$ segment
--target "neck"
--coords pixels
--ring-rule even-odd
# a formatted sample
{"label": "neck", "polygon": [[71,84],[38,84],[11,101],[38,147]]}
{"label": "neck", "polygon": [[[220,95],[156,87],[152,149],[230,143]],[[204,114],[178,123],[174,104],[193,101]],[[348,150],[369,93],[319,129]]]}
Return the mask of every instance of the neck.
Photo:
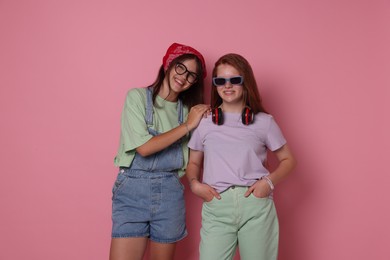
{"label": "neck", "polygon": [[178,99],[178,95],[173,91],[172,91],[168,80],[164,79],[164,80],[161,87],[159,92],[158,95],[162,98],[167,101],[174,102],[176,102]]}
{"label": "neck", "polygon": [[241,113],[244,107],[244,104],[240,103],[236,103],[232,104],[233,103],[227,103],[223,102],[221,106],[221,107],[224,112],[237,113]]}

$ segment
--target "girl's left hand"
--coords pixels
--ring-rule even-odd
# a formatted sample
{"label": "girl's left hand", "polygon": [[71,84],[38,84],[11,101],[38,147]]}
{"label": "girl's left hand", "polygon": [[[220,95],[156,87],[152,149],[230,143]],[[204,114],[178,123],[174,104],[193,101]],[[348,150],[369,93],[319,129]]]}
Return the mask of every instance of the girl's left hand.
{"label": "girl's left hand", "polygon": [[271,188],[267,182],[266,180],[258,180],[250,187],[248,189],[244,196],[247,197],[248,197],[252,192],[254,196],[258,198],[263,198],[268,197],[271,192]]}

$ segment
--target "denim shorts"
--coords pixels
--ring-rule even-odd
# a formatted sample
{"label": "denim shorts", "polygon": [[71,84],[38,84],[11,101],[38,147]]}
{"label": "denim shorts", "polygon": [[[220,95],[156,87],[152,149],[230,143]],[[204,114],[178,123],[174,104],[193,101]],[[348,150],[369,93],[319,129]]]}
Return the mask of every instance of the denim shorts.
{"label": "denim shorts", "polygon": [[174,243],[184,238],[187,234],[185,218],[184,186],[180,181],[176,172],[151,172],[121,168],[113,187],[112,208],[112,222],[113,220],[112,234],[112,238],[144,237],[148,237],[152,240],[159,243]]}

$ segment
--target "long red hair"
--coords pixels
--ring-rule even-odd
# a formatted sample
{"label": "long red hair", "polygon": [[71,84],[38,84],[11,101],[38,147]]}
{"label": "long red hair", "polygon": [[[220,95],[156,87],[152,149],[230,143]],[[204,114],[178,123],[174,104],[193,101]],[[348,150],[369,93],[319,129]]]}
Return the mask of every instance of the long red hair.
{"label": "long red hair", "polygon": [[[245,58],[238,54],[230,53],[223,56],[217,60],[214,66],[212,73],[212,77],[217,77],[217,72],[218,66],[222,64],[227,64],[234,67],[244,79],[243,83],[243,87],[244,101],[245,105],[251,108],[255,115],[260,112],[268,113],[265,109],[262,104],[262,100],[260,95],[255,77],[252,69],[249,63]],[[211,105],[216,108],[222,104],[222,100],[217,91],[216,87],[212,85],[211,90]]]}

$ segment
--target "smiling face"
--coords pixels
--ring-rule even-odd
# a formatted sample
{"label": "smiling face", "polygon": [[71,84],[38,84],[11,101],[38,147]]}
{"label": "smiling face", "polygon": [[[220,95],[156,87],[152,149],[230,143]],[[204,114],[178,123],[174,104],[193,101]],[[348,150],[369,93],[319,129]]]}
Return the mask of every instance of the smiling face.
{"label": "smiling face", "polygon": [[[213,86],[216,88],[219,95],[223,101],[223,105],[224,111],[228,107],[236,107],[239,112],[243,107],[243,85],[232,85],[229,81],[225,81],[227,82],[222,86]],[[216,73],[216,77],[229,78],[241,76],[237,69],[232,66],[228,64],[220,64],[217,68]]]}
{"label": "smiling face", "polygon": [[[169,84],[171,89],[174,93],[178,95],[179,93],[188,89],[192,85],[187,79],[188,76],[189,78],[189,73],[194,74],[198,71],[197,68],[197,64],[195,60],[194,59],[190,59],[182,61],[181,64],[185,66],[182,68],[180,67],[181,70],[179,72],[183,74],[179,75],[173,67],[169,74]],[[183,73],[183,69],[184,67],[187,71]]]}

